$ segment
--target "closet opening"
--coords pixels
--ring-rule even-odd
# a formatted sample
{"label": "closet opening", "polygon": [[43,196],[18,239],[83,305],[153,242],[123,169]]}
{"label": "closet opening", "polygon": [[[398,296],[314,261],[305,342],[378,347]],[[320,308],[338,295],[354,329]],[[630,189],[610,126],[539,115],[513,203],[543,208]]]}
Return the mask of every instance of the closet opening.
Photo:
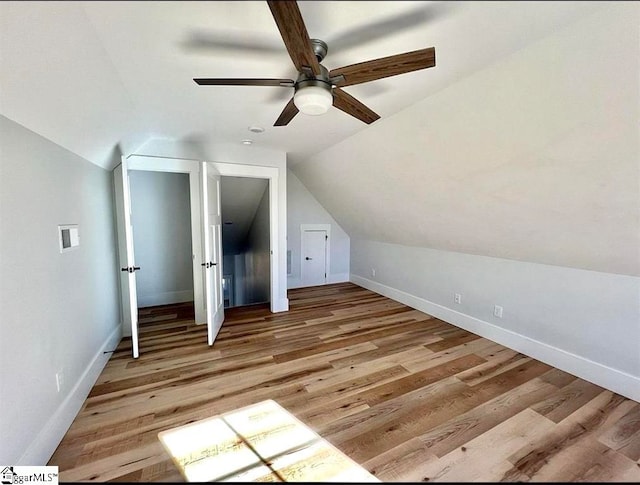
{"label": "closet opening", "polygon": [[[163,322],[165,329],[170,326],[172,320],[195,319],[194,290],[190,189],[189,174],[138,170],[129,170],[129,179],[131,206],[131,222],[136,265],[141,268],[136,273],[136,288],[138,307],[138,320],[140,324],[148,323]],[[155,329],[157,325],[149,326],[142,325],[140,329],[141,337],[146,329]]]}
{"label": "closet opening", "polygon": [[229,176],[222,176],[220,186],[221,199],[223,265],[222,282],[224,307],[228,308],[251,305],[269,303],[271,291],[270,205],[269,179]]}

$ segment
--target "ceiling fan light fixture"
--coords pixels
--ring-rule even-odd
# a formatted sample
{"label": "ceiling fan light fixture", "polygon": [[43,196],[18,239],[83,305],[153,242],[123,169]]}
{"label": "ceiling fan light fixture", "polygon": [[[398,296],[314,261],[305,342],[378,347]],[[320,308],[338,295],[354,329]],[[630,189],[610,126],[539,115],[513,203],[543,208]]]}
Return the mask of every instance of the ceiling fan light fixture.
{"label": "ceiling fan light fixture", "polygon": [[327,112],[333,103],[333,97],[330,89],[316,85],[306,85],[308,86],[299,87],[294,94],[294,103],[300,112],[309,115],[321,115]]}

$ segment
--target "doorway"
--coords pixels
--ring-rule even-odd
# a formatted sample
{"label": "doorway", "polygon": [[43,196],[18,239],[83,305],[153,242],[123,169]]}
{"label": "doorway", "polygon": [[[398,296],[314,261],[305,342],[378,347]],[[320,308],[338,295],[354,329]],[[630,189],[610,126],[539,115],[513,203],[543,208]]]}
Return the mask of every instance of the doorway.
{"label": "doorway", "polygon": [[121,277],[122,328],[123,336],[131,336],[133,358],[139,357],[138,340],[138,321],[136,285],[136,273],[141,269],[136,262],[133,245],[133,227],[131,223],[129,178],[130,170],[143,170],[189,174],[193,255],[192,256],[196,323],[207,323],[209,345],[212,345],[224,319],[222,287],[222,260],[218,258],[222,255],[220,234],[221,216],[220,212],[219,183],[221,176],[232,176],[267,179],[268,183],[269,215],[269,238],[270,308],[272,313],[288,311],[288,300],[286,296],[286,263],[280,256],[286,252],[286,185],[278,182],[283,168],[250,164],[215,162],[142,155],[122,156],[122,163],[113,170],[118,242],[118,270]]}
{"label": "doorway", "polygon": [[223,259],[223,284],[225,308],[270,302],[270,283],[271,267],[269,180],[260,178],[221,176],[222,243]]}
{"label": "doorway", "polygon": [[183,303],[182,308],[186,311],[188,305],[195,319],[194,292],[194,280],[192,260],[192,239],[189,175],[185,173],[177,173],[131,170],[129,175],[134,252],[136,256],[136,265],[141,269],[137,272],[136,287],[138,303],[138,318],[140,323],[153,320],[156,310],[161,311],[161,306],[179,303]]}

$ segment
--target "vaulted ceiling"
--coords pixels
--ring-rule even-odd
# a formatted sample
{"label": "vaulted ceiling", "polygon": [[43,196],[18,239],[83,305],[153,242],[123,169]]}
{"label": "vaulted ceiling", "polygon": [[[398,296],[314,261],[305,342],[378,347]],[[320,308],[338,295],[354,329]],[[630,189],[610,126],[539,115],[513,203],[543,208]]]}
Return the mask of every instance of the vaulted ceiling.
{"label": "vaulted ceiling", "polygon": [[[25,2],[0,2],[0,107],[1,113],[104,168],[113,165],[112,151],[131,152],[151,138],[239,143],[251,137],[256,145],[286,152],[292,164],[303,160],[365,129],[367,125],[334,108],[323,117],[297,116],[287,127],[272,126],[292,94],[292,88],[197,86],[193,77],[251,77],[296,78],[296,72],[265,1],[175,1]],[[598,2],[515,2],[303,1],[298,3],[310,36],[327,41],[330,51],[323,62],[329,69],[431,46],[436,48],[437,67],[344,89],[386,118],[532,42],[576,17],[597,9]],[[256,136],[246,129],[255,124],[267,130]]]}
{"label": "vaulted ceiling", "polygon": [[[640,18],[638,2],[535,2],[299,1],[310,37],[327,41],[330,50],[323,64],[333,68],[431,46],[436,48],[436,67],[344,89],[383,117],[369,126],[335,109],[319,117],[299,115],[286,127],[272,127],[292,93],[291,88],[197,86],[193,77],[252,77],[295,78],[296,72],[265,1],[131,2],[0,2],[0,113],[102,167],[112,168],[115,152],[131,153],[152,139],[239,145],[250,137],[254,146],[287,153],[288,165],[351,237],[623,274],[640,274],[640,195],[639,174],[640,118],[638,25]],[[252,134],[247,127],[264,126],[265,133]]]}

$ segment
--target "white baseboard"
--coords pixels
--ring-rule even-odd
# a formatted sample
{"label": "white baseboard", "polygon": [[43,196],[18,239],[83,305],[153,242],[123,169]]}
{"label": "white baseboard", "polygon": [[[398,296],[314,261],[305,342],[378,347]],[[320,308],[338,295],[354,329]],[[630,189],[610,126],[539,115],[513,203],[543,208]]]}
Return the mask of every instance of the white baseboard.
{"label": "white baseboard", "polygon": [[186,302],[194,300],[194,294],[193,290],[185,290],[181,291],[168,292],[144,295],[138,295],[138,307],[141,308],[160,305],[179,303]]}
{"label": "white baseboard", "polygon": [[104,351],[115,349],[121,339],[121,325],[118,325],[104,342],[80,378],[34,440],[20,458],[15,465],[28,466],[42,466],[46,465],[75,418],[96,381],[112,354]]}
{"label": "white baseboard", "polygon": [[288,311],[289,309],[289,302],[288,298],[281,298],[276,302],[272,305],[271,309],[273,313],[284,312]]}
{"label": "white baseboard", "polygon": [[435,317],[536,359],[626,397],[640,402],[640,378],[539,341],[530,338],[495,325],[467,314],[462,313],[430,301],[351,273],[349,281]]}

